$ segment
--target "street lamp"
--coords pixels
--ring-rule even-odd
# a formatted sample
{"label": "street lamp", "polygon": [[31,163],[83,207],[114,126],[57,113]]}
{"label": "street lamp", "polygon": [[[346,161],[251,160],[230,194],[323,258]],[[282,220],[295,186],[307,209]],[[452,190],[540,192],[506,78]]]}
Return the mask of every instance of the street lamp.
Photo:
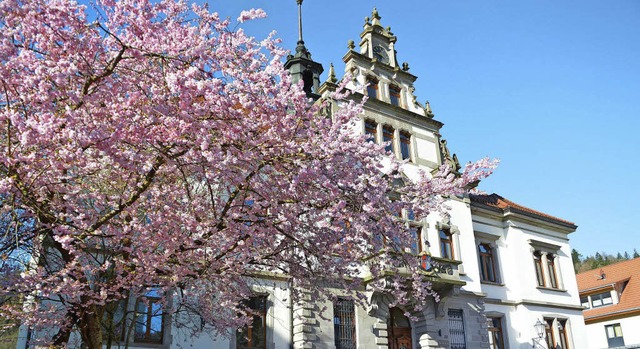
{"label": "street lamp", "polygon": [[545,333],[546,325],[542,323],[538,318],[534,326],[536,333],[538,337],[536,338],[532,338],[533,343],[532,348],[541,347],[540,343],[541,343]]}

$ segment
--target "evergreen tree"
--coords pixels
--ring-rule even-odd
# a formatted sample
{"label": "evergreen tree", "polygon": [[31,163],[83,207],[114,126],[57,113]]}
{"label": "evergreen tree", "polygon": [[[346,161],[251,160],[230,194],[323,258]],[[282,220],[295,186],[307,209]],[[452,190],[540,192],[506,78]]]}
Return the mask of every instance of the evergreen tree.
{"label": "evergreen tree", "polygon": [[576,249],[572,249],[571,255],[574,267],[574,271],[578,272],[579,269],[582,264],[582,256]]}
{"label": "evergreen tree", "polygon": [[633,258],[637,258],[640,257],[640,255],[634,247]]}
{"label": "evergreen tree", "polygon": [[624,258],[625,260],[629,260],[630,258],[630,256],[628,252],[626,250],[624,253]]}

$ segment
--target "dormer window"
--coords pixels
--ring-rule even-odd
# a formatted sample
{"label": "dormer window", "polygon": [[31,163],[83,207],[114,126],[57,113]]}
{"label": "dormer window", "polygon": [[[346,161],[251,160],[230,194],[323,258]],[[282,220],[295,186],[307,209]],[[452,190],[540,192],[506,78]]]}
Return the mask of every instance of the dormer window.
{"label": "dormer window", "polygon": [[368,76],[367,81],[367,85],[368,83],[367,90],[367,94],[369,98],[374,98],[378,99],[378,80],[374,78]]}
{"label": "dormer window", "polygon": [[390,102],[391,104],[396,106],[400,106],[400,102],[401,90],[399,87],[392,85],[389,88]]}
{"label": "dormer window", "polygon": [[607,305],[613,304],[613,300],[610,291],[606,291],[608,292],[605,292],[593,295],[590,296],[592,305],[594,308]]}

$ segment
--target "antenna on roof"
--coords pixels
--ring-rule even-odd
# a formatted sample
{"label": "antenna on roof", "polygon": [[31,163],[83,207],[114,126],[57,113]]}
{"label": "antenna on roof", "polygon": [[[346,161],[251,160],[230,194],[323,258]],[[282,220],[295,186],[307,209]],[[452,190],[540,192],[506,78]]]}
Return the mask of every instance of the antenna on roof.
{"label": "antenna on roof", "polygon": [[601,268],[598,275],[597,273],[596,276],[598,280],[602,280],[606,279],[606,275],[604,271]]}

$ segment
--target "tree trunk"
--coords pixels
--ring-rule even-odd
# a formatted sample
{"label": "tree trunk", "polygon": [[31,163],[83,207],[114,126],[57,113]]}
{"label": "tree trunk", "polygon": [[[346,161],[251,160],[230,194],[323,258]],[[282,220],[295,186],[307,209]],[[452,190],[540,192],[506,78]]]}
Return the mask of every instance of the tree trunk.
{"label": "tree trunk", "polygon": [[102,349],[102,338],[103,340],[101,322],[105,307],[93,305],[88,308],[83,314],[80,323],[79,327],[83,345],[88,349]]}

